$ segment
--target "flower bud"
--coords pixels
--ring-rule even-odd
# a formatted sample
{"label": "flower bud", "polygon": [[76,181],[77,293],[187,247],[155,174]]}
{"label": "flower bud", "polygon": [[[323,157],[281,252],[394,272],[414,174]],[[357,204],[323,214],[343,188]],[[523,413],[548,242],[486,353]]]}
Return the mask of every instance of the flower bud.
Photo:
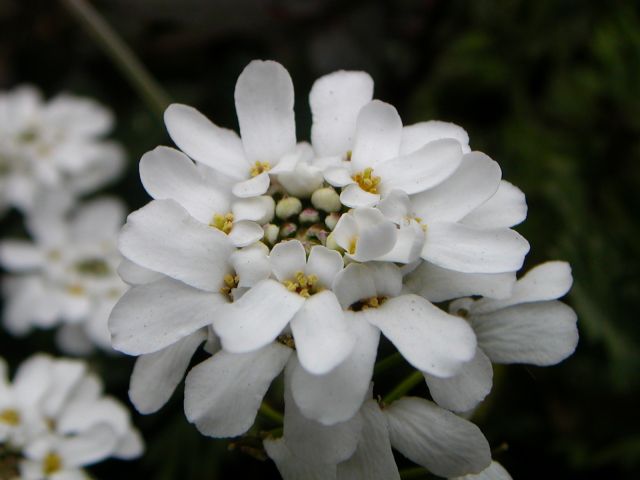
{"label": "flower bud", "polygon": [[310,208],[306,208],[300,213],[299,218],[300,223],[317,223],[320,219],[319,213],[317,210]]}
{"label": "flower bud", "polygon": [[296,224],[290,222],[284,223],[280,229],[280,237],[285,238],[293,236],[297,232],[297,228]]}
{"label": "flower bud", "polygon": [[340,214],[336,213],[332,213],[328,215],[327,215],[325,219],[325,224],[329,230],[333,230],[338,222],[340,218]]}
{"label": "flower bud", "polygon": [[315,191],[311,197],[311,201],[314,207],[325,212],[338,212],[342,206],[338,193],[333,188],[327,187]]}
{"label": "flower bud", "polygon": [[275,212],[277,217],[281,219],[286,219],[292,216],[300,213],[302,209],[302,203],[298,198],[294,197],[287,197],[282,199],[277,203]]}
{"label": "flower bud", "polygon": [[272,224],[268,224],[263,226],[264,234],[264,240],[271,245],[273,245],[277,242],[280,231],[279,226]]}

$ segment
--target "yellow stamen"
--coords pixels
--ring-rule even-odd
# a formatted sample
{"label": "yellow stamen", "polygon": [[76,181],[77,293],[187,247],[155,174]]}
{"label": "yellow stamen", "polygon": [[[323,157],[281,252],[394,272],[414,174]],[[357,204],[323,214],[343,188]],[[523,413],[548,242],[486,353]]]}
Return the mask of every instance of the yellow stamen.
{"label": "yellow stamen", "polygon": [[4,409],[0,414],[0,422],[7,424],[11,426],[15,426],[19,425],[20,421],[20,415],[18,411],[14,409]]}
{"label": "yellow stamen", "polygon": [[223,279],[224,283],[223,287],[220,288],[220,293],[227,296],[231,301],[232,299],[231,293],[233,289],[237,288],[239,281],[239,276],[237,275],[226,274]]}
{"label": "yellow stamen", "polygon": [[318,277],[315,275],[306,275],[300,271],[295,273],[293,280],[284,280],[283,285],[290,291],[296,293],[305,298],[307,298],[316,293],[317,293],[323,289],[318,284]]}
{"label": "yellow stamen", "polygon": [[255,177],[261,174],[270,170],[271,166],[269,162],[264,162],[256,161],[250,170],[250,175],[251,177]]}
{"label": "yellow stamen", "polygon": [[43,460],[42,470],[45,475],[51,475],[61,470],[62,468],[62,459],[58,454],[50,452],[45,457]]}
{"label": "yellow stamen", "polygon": [[373,169],[367,166],[362,172],[358,172],[353,175],[352,178],[360,187],[364,191],[374,194],[378,194],[378,185],[380,184],[381,178],[377,176],[373,175]]}
{"label": "yellow stamen", "polygon": [[72,295],[79,296],[83,295],[85,294],[85,290],[83,286],[78,284],[67,285],[67,292]]}
{"label": "yellow stamen", "polygon": [[219,214],[215,214],[212,220],[209,225],[210,226],[216,228],[220,230],[226,234],[230,233],[233,227],[234,217],[232,213],[228,213],[223,215]]}
{"label": "yellow stamen", "polygon": [[349,309],[353,311],[359,311],[366,310],[372,308],[377,308],[386,303],[387,297],[381,296],[376,296],[358,301],[351,305]]}
{"label": "yellow stamen", "polygon": [[352,255],[355,254],[357,245],[357,237],[352,237],[349,243],[348,253]]}

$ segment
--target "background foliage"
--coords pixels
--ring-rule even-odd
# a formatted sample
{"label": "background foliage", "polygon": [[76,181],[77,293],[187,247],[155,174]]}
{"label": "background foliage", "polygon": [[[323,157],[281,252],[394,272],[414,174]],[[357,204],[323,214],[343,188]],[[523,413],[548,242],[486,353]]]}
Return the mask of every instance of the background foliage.
{"label": "background foliage", "polygon": [[[495,449],[495,456],[518,478],[637,478],[640,471],[640,371],[638,306],[640,302],[640,226],[638,222],[640,178],[640,7],[634,1],[520,0],[346,2],[337,0],[100,0],[94,4],[135,51],[174,100],[194,105],[221,125],[236,128],[232,91],[238,73],[253,58],[272,58],[286,65],[295,81],[299,138],[308,138],[310,118],[306,95],[315,77],[339,68],[368,70],[376,80],[376,97],[395,104],[406,123],[434,118],[458,123],[469,131],[473,148],[486,152],[500,163],[506,178],[526,191],[530,216],[519,229],[533,245],[528,265],[549,259],[565,259],[572,264],[576,282],[567,300],[578,311],[581,342],[575,355],[555,368],[511,366],[497,370],[494,391],[475,417]],[[108,192],[125,198],[132,210],[148,201],[138,181],[137,162],[141,154],[159,144],[170,144],[160,118],[137,96],[125,79],[57,0],[0,0],[0,87],[5,89],[24,82],[36,84],[50,96],[62,90],[95,97],[115,110],[118,121],[115,137],[126,145],[130,161],[127,175]],[[274,466],[246,454],[247,444],[227,453],[227,442],[203,438],[183,417],[180,391],[159,414],[134,419],[148,440],[148,455],[136,462],[110,461],[93,470],[97,478],[212,479],[221,478],[278,478]],[[130,358],[95,355],[90,361],[106,380],[109,391],[125,400],[132,362]],[[13,367],[35,350],[56,351],[49,332],[41,332],[17,341],[0,332],[0,353]],[[22,234],[20,217],[14,213],[1,222],[2,234]],[[274,427],[266,419],[261,428]]]}

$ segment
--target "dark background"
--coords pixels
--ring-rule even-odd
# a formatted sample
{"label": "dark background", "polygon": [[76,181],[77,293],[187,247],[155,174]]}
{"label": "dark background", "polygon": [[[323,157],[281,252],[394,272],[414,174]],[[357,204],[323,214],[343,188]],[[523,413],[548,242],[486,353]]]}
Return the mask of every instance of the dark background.
{"label": "dark background", "polygon": [[[369,71],[376,82],[375,96],[396,106],[406,124],[430,118],[456,122],[468,130],[473,148],[485,152],[500,163],[505,177],[528,195],[528,220],[518,228],[532,244],[527,266],[552,258],[570,261],[576,282],[567,300],[578,312],[581,340],[575,355],[560,365],[548,368],[513,366],[496,368],[495,389],[474,418],[490,440],[495,456],[517,479],[632,479],[640,476],[640,355],[637,347],[640,333],[639,197],[640,175],[640,9],[635,1],[517,0],[347,2],[343,0],[271,1],[247,0],[105,0],[92,2],[147,66],[173,100],[194,105],[220,125],[236,128],[232,90],[239,72],[253,58],[277,59],[289,70],[295,83],[298,139],[308,139],[311,119],[306,95],[316,77],[339,68]],[[0,88],[7,89],[26,82],[39,86],[48,97],[62,90],[94,97],[114,110],[118,122],[114,137],[126,146],[130,164],[123,180],[106,191],[123,197],[134,210],[148,201],[136,175],[139,156],[159,144],[171,144],[159,116],[141,98],[73,16],[56,0],[0,0]],[[178,391],[169,405],[155,415],[133,418],[147,439],[148,451],[139,462],[109,461],[93,469],[97,478],[207,479],[278,478],[273,464],[227,448],[228,442],[204,438],[185,420]],[[133,359],[95,354],[91,364],[105,379],[108,391],[124,400]],[[19,341],[0,332],[0,353],[13,367],[36,350],[56,351],[49,332],[40,332]],[[15,212],[2,221],[2,234],[21,234],[21,218]],[[395,372],[400,379],[405,365]]]}

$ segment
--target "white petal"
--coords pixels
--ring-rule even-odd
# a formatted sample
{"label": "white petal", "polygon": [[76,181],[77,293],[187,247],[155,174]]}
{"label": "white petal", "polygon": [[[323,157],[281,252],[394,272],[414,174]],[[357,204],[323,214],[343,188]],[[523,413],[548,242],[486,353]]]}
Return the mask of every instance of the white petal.
{"label": "white petal", "polygon": [[264,231],[261,226],[254,222],[250,221],[234,221],[233,224],[232,229],[229,234],[229,238],[234,245],[239,248],[250,245],[261,239],[264,234]]}
{"label": "white petal", "polygon": [[353,171],[360,171],[368,167],[375,168],[380,162],[394,158],[398,156],[402,133],[402,122],[395,108],[388,104],[377,100],[373,100],[361,109],[356,122],[356,130],[353,151],[351,158]]}
{"label": "white petal", "polygon": [[542,366],[553,365],[560,362],[573,353],[578,341],[578,332],[576,326],[577,315],[569,306],[557,301],[551,301],[518,305],[483,315],[474,315],[470,318],[478,339],[478,344],[492,361],[498,363],[526,363]]}
{"label": "white petal", "polygon": [[309,198],[315,190],[319,189],[323,186],[324,178],[323,173],[319,168],[300,162],[296,166],[294,171],[282,173],[278,175],[278,181],[288,194],[300,198]]}
{"label": "white petal", "polygon": [[303,460],[324,464],[334,464],[347,459],[355,452],[362,428],[362,418],[358,413],[347,421],[330,426],[326,426],[305,417],[300,411],[292,397],[290,385],[293,366],[290,362],[285,370],[285,406],[283,432],[286,443],[293,455]]}
{"label": "white petal", "polygon": [[406,222],[407,217],[411,216],[413,212],[413,207],[409,197],[403,190],[392,190],[378,203],[377,207],[384,215],[388,219],[399,225]]}
{"label": "white petal", "polygon": [[371,101],[373,94],[373,81],[367,73],[355,71],[337,71],[319,78],[312,87],[309,98],[313,119],[311,134],[312,141],[315,151],[319,156],[342,155],[352,149],[357,117],[360,110]]}
{"label": "white petal", "polygon": [[247,180],[242,181],[234,185],[232,189],[233,194],[241,198],[247,198],[260,196],[266,193],[270,184],[270,178],[268,172],[264,172]]}
{"label": "white petal", "polygon": [[380,334],[379,330],[371,325],[359,315],[353,312],[344,312],[356,342],[354,348],[348,357],[342,363],[325,375],[314,375],[309,373],[296,361],[292,367],[291,378],[291,387],[294,400],[304,416],[326,425],[331,425],[349,420],[357,413],[368,392],[376,357]]}
{"label": "white petal", "polygon": [[42,354],[36,354],[25,361],[19,366],[14,377],[13,383],[13,387],[15,398],[20,400],[26,407],[36,405],[43,401],[50,386],[51,376],[51,371],[53,363],[52,359],[48,355]]}
{"label": "white petal", "polygon": [[118,441],[117,449],[111,454],[115,458],[126,460],[131,460],[141,456],[144,451],[144,441],[140,433],[136,430],[131,429],[122,437]]}
{"label": "white petal", "polygon": [[402,225],[398,228],[396,241],[394,247],[388,252],[377,259],[378,261],[387,262],[392,262],[405,264],[409,264],[419,259],[424,245],[425,237],[425,232],[421,225],[412,220],[408,223]]}
{"label": "white petal", "polygon": [[442,268],[427,262],[423,262],[411,273],[405,277],[405,285],[409,291],[418,294],[435,303],[471,295],[480,295],[493,298],[507,298],[511,293],[515,284],[516,278],[515,272],[487,274],[473,273],[463,273]]}
{"label": "white petal", "polygon": [[304,248],[300,241],[296,240],[290,240],[281,242],[274,246],[271,251],[269,258],[273,273],[279,281],[292,280],[297,272],[304,272],[306,263],[306,253]]}
{"label": "white petal", "polygon": [[178,204],[170,200],[155,200],[139,210],[131,214],[120,235],[119,246],[121,253],[130,260],[146,268],[162,273],[200,289],[211,291],[217,291],[224,276],[228,271],[226,260],[234,249],[226,235],[219,230],[202,224],[194,219]]}
{"label": "white petal", "polygon": [[117,273],[121,277],[123,281],[130,285],[138,285],[152,282],[158,280],[164,276],[159,273],[145,268],[123,257],[117,269]]}
{"label": "white petal", "polygon": [[510,475],[498,462],[492,461],[489,467],[477,474],[472,474],[466,475],[452,479],[450,480],[512,480],[512,477]]}
{"label": "white petal", "polygon": [[305,461],[293,455],[287,446],[284,438],[280,438],[276,439],[268,437],[262,442],[268,456],[274,461],[283,480],[336,480],[336,465],[324,464]]}
{"label": "white petal", "polygon": [[309,372],[316,375],[321,375],[327,373],[343,361],[352,351],[355,339],[347,325],[346,320],[341,307],[333,292],[325,290],[307,299],[291,321],[291,328],[295,340],[298,357],[303,367]]}
{"label": "white petal", "polygon": [[114,348],[129,354],[137,355],[151,353],[164,348],[204,326],[211,324],[216,314],[216,307],[224,302],[221,295],[195,289],[169,278],[165,278],[150,284],[133,287],[122,297],[111,313],[109,324]]}
{"label": "white petal", "polygon": [[517,187],[506,181],[502,180],[496,193],[487,201],[471,212],[462,219],[462,223],[471,226],[475,226],[483,228],[490,228],[511,227],[520,223],[526,219],[527,211],[527,206],[524,193]]}
{"label": "white petal", "polygon": [[164,349],[154,353],[140,356],[136,361],[131,377],[129,389],[129,398],[139,412],[143,414],[155,413],[167,402],[182,379],[194,353],[206,338],[202,330],[199,330]]}
{"label": "white petal", "polygon": [[332,289],[336,295],[341,306],[346,309],[353,304],[361,300],[370,298],[377,295],[375,283],[370,271],[367,266],[355,263],[351,263],[337,275]]}
{"label": "white petal", "polygon": [[269,222],[273,219],[275,208],[275,203],[272,197],[268,196],[259,196],[240,199],[233,202],[232,211],[235,221],[239,221],[246,220],[253,221],[261,225]]}
{"label": "white petal", "polygon": [[45,256],[43,251],[35,245],[27,241],[13,240],[3,240],[0,244],[0,262],[3,268],[9,271],[18,272],[32,270],[36,269],[42,266],[45,261]]}
{"label": "white petal", "polygon": [[346,161],[342,165],[330,167],[324,170],[324,177],[327,182],[331,185],[337,187],[342,187],[355,183],[351,176],[351,171],[346,166]]}
{"label": "white petal", "polygon": [[360,186],[354,183],[351,183],[344,188],[340,195],[340,202],[350,208],[367,207],[373,207],[380,201],[380,195],[364,191]]}
{"label": "white petal", "polygon": [[472,152],[463,156],[460,166],[452,175],[443,182],[433,188],[411,197],[416,215],[427,225],[433,222],[440,221],[457,222],[485,202],[495,194],[500,184],[501,170],[497,163],[481,152]]}
{"label": "white petal", "polygon": [[220,172],[238,179],[247,178],[249,166],[245,159],[241,141],[236,133],[230,130],[218,127],[194,108],[179,104],[171,104],[165,112],[164,118],[167,129],[172,139],[181,150],[195,160],[207,165]]}
{"label": "white petal", "polygon": [[460,144],[455,140],[443,139],[429,143],[417,151],[388,161],[380,162],[374,170],[374,174],[380,176],[382,180],[380,186],[383,195],[395,189],[403,191],[410,195],[422,192],[443,182],[453,174],[461,163],[463,156]]}
{"label": "white petal", "polygon": [[321,246],[312,247],[309,255],[305,272],[308,274],[313,274],[318,277],[320,285],[326,288],[331,288],[335,279],[337,274],[343,269],[344,262],[342,256],[337,251]]}
{"label": "white petal", "polygon": [[529,243],[519,234],[512,230],[505,228],[487,230],[468,227],[457,223],[438,222],[429,225],[426,235],[426,239],[422,254],[422,258],[441,267],[466,273],[501,273],[515,271],[522,267],[525,255],[529,252]]}
{"label": "white petal", "polygon": [[375,285],[376,295],[381,296],[394,297],[399,295],[402,289],[402,275],[401,271],[396,265],[386,262],[371,262],[367,267]]}
{"label": "white petal", "polygon": [[79,208],[74,215],[70,223],[72,237],[78,241],[91,241],[95,242],[101,240],[114,241],[124,223],[126,215],[125,211],[125,207],[119,199],[108,197],[101,197],[86,203]]}
{"label": "white petal", "polygon": [[289,321],[301,307],[305,299],[298,294],[288,291],[281,283],[268,279],[258,283],[235,302],[222,306],[216,313],[214,320],[214,329],[221,339],[223,347],[227,351],[236,353],[247,352],[263,347],[273,341],[287,325]]}
{"label": "white petal", "polygon": [[99,424],[75,436],[62,438],[57,441],[56,449],[60,455],[66,468],[86,466],[99,461],[109,456],[115,448],[117,444],[117,437],[115,432],[108,426],[104,424]]}
{"label": "white petal", "polygon": [[565,295],[570,289],[573,282],[570,264],[560,261],[550,261],[539,265],[529,271],[515,283],[511,296],[502,300],[482,299],[473,304],[473,314],[486,313],[522,303],[557,299]]}
{"label": "white petal", "polygon": [[102,397],[88,402],[76,402],[66,405],[66,410],[56,417],[56,432],[60,434],[76,434],[84,431],[95,425],[102,424],[110,426],[118,436],[125,434],[129,427],[129,413],[123,404],[113,398],[107,397]]}
{"label": "white petal", "polygon": [[68,400],[69,396],[73,390],[80,382],[87,369],[85,364],[76,360],[56,359],[48,370],[48,375],[51,386],[41,404],[40,407],[44,415],[57,416]]}
{"label": "white petal", "polygon": [[432,473],[439,476],[448,477],[481,471],[488,466],[491,460],[491,454],[488,442],[477,427],[472,423],[425,400],[413,397],[406,397],[394,402],[383,411],[387,416],[391,441],[394,448],[414,462],[426,468]]}
{"label": "white petal", "polygon": [[210,182],[206,181],[194,164],[187,156],[176,150],[161,146],[143,155],[139,167],[141,180],[147,192],[155,199],[173,199],[189,212],[193,217],[206,224],[212,221],[214,214],[224,214],[228,212],[229,202],[227,195]]}
{"label": "white petal", "polygon": [[464,364],[458,374],[450,378],[439,378],[425,373],[425,379],[432,397],[440,406],[456,412],[467,412],[476,407],[490,392],[492,385],[493,372],[490,360],[486,356],[479,347],[475,356],[471,361]]}
{"label": "white petal", "polygon": [[463,319],[447,314],[424,299],[415,295],[403,295],[388,300],[378,308],[363,311],[368,321],[380,329],[383,333],[398,349],[409,363],[420,370],[441,377],[450,377],[457,373],[463,363],[472,359],[475,353],[476,341],[473,331]]}
{"label": "white petal", "polygon": [[221,351],[192,369],[186,378],[185,389],[185,413],[189,421],[196,424],[199,431],[205,435],[218,438],[238,436],[246,432],[253,424],[263,398],[273,379],[280,373],[292,352],[289,348],[277,343],[272,343],[252,353],[236,354]]}
{"label": "white petal", "polygon": [[470,152],[469,143],[469,137],[466,131],[462,128],[452,123],[433,120],[418,123],[404,127],[402,131],[402,140],[400,148],[401,154],[410,153],[417,150],[426,144],[435,140],[447,138],[457,140],[462,146],[464,153]]}
{"label": "white petal", "polygon": [[250,162],[259,161],[265,161],[277,163],[280,157],[293,150],[296,144],[295,121],[293,109],[294,103],[294,91],[292,81],[286,69],[278,63],[271,61],[263,61],[253,60],[243,71],[237,81],[235,89],[235,102],[242,140],[246,155]]}
{"label": "white petal", "polygon": [[269,277],[271,273],[271,266],[268,257],[268,249],[263,243],[257,243],[250,246],[235,251],[230,257],[229,261],[239,278],[238,288],[251,287],[260,281]]}
{"label": "white petal", "polygon": [[400,480],[400,475],[392,452],[386,418],[375,400],[369,400],[364,403],[360,412],[364,419],[361,439],[355,453],[349,460],[338,465],[338,480]]}

